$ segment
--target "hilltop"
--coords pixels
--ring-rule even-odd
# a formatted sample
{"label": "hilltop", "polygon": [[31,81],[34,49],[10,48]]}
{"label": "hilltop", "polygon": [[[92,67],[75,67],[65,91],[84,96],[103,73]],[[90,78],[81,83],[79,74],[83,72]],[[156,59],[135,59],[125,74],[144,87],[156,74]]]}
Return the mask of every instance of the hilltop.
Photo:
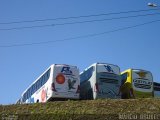
{"label": "hilltop", "polygon": [[66,101],[57,101],[45,103],[41,103],[17,105],[0,105],[0,118],[3,119],[11,118],[11,117],[15,119],[32,120],[62,120],[68,120],[66,119],[73,120],[81,120],[92,119],[96,120],[96,119],[100,120],[104,120],[104,119],[108,120],[134,118],[137,119],[147,117],[149,118],[154,117],[154,119],[160,119],[160,100],[158,99],[132,99],[128,100],[108,99],[102,99],[104,100],[99,99],[101,100],[96,100],[78,101],[74,101],[70,100]]}

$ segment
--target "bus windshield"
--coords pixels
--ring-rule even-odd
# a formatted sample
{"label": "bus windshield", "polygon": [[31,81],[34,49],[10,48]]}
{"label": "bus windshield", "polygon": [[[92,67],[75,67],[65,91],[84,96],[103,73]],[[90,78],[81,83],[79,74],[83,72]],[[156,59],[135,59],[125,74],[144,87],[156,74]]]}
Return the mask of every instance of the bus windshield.
{"label": "bus windshield", "polygon": [[152,92],[153,88],[153,81],[152,74],[150,72],[142,70],[133,70],[132,77],[133,83],[132,81],[133,87],[134,89],[138,91],[147,92]]}
{"label": "bus windshield", "polygon": [[120,68],[118,66],[110,64],[97,64],[97,73],[104,73],[102,72],[108,73],[120,75]]}

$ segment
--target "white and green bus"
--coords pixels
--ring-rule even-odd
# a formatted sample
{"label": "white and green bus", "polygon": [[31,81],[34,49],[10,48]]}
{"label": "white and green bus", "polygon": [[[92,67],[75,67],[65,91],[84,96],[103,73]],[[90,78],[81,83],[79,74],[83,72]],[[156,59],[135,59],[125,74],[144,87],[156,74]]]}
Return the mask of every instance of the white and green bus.
{"label": "white and green bus", "polygon": [[108,98],[120,98],[120,96],[117,96],[121,82],[120,72],[120,68],[116,65],[104,63],[95,63],[93,64],[87,68],[82,72],[80,74],[80,99],[91,99]]}

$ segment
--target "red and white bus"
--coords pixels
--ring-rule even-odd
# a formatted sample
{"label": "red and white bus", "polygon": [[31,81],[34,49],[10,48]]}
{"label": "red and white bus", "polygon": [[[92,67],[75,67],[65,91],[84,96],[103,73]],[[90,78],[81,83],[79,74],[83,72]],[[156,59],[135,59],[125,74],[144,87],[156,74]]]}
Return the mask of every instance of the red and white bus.
{"label": "red and white bus", "polygon": [[54,100],[59,99],[79,99],[80,89],[80,88],[79,69],[75,66],[62,64],[53,64],[28,87],[23,93],[21,97],[22,98],[18,100],[18,103],[30,103],[45,102]]}

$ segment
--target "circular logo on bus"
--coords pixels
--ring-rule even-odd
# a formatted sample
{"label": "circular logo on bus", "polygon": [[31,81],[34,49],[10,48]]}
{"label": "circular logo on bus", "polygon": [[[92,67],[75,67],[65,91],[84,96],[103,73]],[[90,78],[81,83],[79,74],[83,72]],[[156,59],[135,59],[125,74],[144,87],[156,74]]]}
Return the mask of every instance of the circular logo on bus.
{"label": "circular logo on bus", "polygon": [[46,92],[43,88],[41,95],[41,98],[42,102],[45,102],[46,98]]}
{"label": "circular logo on bus", "polygon": [[63,74],[58,74],[56,78],[56,82],[59,84],[63,84],[65,82],[65,78]]}

